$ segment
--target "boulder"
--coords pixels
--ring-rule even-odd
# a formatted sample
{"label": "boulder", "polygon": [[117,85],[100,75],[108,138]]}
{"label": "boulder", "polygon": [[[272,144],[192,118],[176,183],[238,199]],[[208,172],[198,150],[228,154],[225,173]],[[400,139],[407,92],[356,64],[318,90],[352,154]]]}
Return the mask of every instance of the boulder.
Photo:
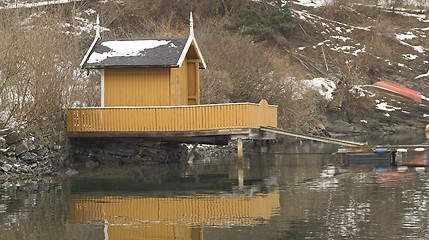
{"label": "boulder", "polygon": [[12,166],[8,164],[4,164],[4,165],[0,167],[0,168],[3,172],[8,173],[12,170]]}
{"label": "boulder", "polygon": [[32,164],[37,162],[38,161],[38,157],[37,154],[29,152],[25,152],[18,157],[23,161],[28,164]]}
{"label": "boulder", "polygon": [[65,172],[66,176],[70,177],[75,175],[79,173],[79,172],[73,169],[69,169]]}
{"label": "boulder", "polygon": [[426,124],[425,131],[425,132],[429,132],[429,123],[427,126]]}
{"label": "boulder", "polygon": [[0,135],[7,135],[11,132],[13,131],[10,129],[0,129]]}
{"label": "boulder", "polygon": [[50,153],[49,149],[45,148],[39,148],[36,153],[39,157],[41,157],[48,156],[51,152]]}
{"label": "boulder", "polygon": [[99,166],[99,163],[94,161],[87,161],[86,163],[85,161],[85,166],[89,169],[93,169]]}
{"label": "boulder", "polygon": [[23,135],[20,132],[14,131],[12,132],[11,132],[4,137],[5,140],[8,145],[12,145],[19,142],[20,141],[24,139]]}
{"label": "boulder", "polygon": [[18,156],[26,152],[30,152],[36,149],[36,147],[34,143],[29,140],[25,139],[15,144],[11,145],[11,150],[13,150],[14,151],[16,156]]}
{"label": "boulder", "polygon": [[6,149],[7,147],[8,146],[6,141],[4,137],[0,136],[0,149]]}

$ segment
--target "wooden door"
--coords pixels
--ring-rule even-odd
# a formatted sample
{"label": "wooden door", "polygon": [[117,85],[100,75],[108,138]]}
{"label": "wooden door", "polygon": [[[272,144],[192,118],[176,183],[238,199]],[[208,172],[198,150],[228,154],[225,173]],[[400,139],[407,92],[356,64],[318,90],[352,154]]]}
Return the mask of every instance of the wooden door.
{"label": "wooden door", "polygon": [[188,71],[187,77],[188,83],[188,105],[193,105],[200,104],[199,93],[199,84],[198,77],[199,79],[198,72],[198,62],[190,61],[189,60],[187,65]]}

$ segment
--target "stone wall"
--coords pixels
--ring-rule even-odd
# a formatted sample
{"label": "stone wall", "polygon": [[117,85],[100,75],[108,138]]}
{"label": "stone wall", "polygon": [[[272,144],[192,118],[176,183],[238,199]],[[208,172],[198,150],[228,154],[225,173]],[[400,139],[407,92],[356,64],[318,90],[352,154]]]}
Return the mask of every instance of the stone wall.
{"label": "stone wall", "polygon": [[136,164],[147,165],[171,163],[181,162],[187,159],[188,148],[181,144],[172,143],[150,142],[140,138],[71,138],[69,153],[70,164],[84,164],[90,167],[105,164]]}
{"label": "stone wall", "polygon": [[[12,179],[34,178],[37,177],[57,175],[63,163],[66,156],[64,147],[65,145],[59,134],[53,138],[51,134],[46,135],[45,133],[20,130],[11,130],[5,129],[0,131],[0,181],[6,181]],[[46,138],[50,138],[49,142]]]}

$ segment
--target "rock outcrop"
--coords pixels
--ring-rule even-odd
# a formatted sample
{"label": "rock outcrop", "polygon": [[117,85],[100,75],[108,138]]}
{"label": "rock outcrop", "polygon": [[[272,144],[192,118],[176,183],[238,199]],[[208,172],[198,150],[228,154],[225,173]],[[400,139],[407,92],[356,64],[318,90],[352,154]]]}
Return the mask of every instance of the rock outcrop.
{"label": "rock outcrop", "polygon": [[[11,179],[31,178],[57,175],[63,163],[66,156],[64,149],[65,143],[57,137],[52,138],[50,134],[38,132],[21,130],[11,130],[5,129],[0,131],[0,180],[5,181]],[[53,141],[52,139],[57,139],[57,141]],[[47,136],[50,140],[45,139]],[[46,144],[48,140],[50,144]]]}
{"label": "rock outcrop", "polygon": [[145,141],[145,139],[139,138],[72,138],[70,141],[69,157],[70,164],[83,164],[89,168],[93,168],[103,164],[135,164],[148,165],[183,162],[187,159],[188,148],[182,144],[154,142]]}

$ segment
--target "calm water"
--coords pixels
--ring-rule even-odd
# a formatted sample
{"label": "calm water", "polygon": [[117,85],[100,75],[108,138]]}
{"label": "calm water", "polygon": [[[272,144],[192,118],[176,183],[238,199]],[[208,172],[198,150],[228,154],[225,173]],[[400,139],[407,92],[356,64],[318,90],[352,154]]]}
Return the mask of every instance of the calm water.
{"label": "calm water", "polygon": [[[186,166],[129,167],[101,168],[94,171],[85,171],[65,181],[49,181],[23,186],[4,186],[0,188],[0,239],[151,239],[369,239],[429,239],[429,170],[410,168],[405,170],[383,166],[364,166],[332,169],[328,164],[333,163],[336,146],[317,143],[278,145],[259,151],[246,152],[244,162],[244,186],[239,187],[236,158],[205,159]],[[370,140],[370,143],[398,144],[424,143],[424,136],[394,137]],[[404,161],[429,161],[429,152],[404,154]],[[325,174],[335,170],[336,174]]]}

